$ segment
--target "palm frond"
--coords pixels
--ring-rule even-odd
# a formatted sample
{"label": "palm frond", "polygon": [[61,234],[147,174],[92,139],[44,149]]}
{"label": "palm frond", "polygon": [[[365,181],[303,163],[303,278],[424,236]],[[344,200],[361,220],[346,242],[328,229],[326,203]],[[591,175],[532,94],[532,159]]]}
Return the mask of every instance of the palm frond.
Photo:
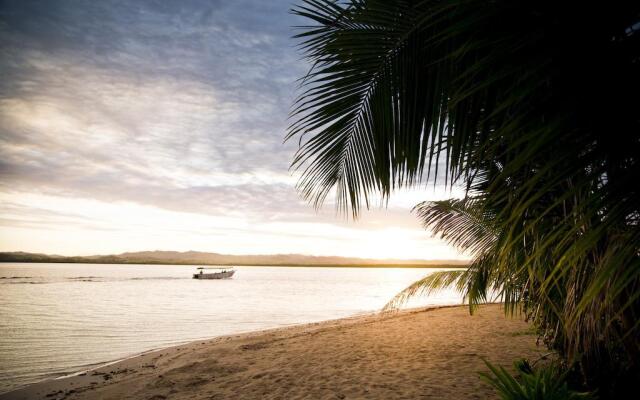
{"label": "palm frond", "polygon": [[[319,24],[305,27],[304,32],[296,36],[302,40],[300,47],[314,66],[303,81],[304,93],[298,98],[292,111],[293,122],[286,138],[298,137],[303,140],[291,166],[303,172],[298,187],[303,196],[311,200],[316,207],[320,206],[332,188],[336,188],[339,211],[351,210],[354,216],[358,215],[362,201],[367,208],[374,193],[387,197],[394,188],[420,181],[426,161],[434,155],[424,136],[424,130],[444,133],[446,93],[432,84],[437,82],[427,77],[444,73],[435,63],[432,67],[422,46],[428,34],[413,3],[376,1],[345,4],[324,1],[306,1],[292,11]],[[442,54],[429,54],[441,58]]]}
{"label": "palm frond", "polygon": [[420,203],[413,208],[422,224],[426,229],[437,233],[439,237],[461,250],[475,256],[481,255],[496,242],[498,234],[497,227],[493,225],[494,213],[484,209],[481,199],[469,197],[462,198]]}
{"label": "palm frond", "polygon": [[454,271],[440,271],[431,273],[425,277],[415,282],[397,294],[383,307],[383,311],[389,311],[396,310],[406,303],[410,298],[421,296],[427,296],[436,291],[452,287],[453,286],[462,292],[467,281],[468,270],[456,270]]}
{"label": "palm frond", "polygon": [[[585,376],[606,386],[640,370],[640,190],[640,122],[633,97],[640,89],[640,2],[620,2],[604,7],[593,3],[564,7],[556,2],[497,0],[489,6],[482,0],[411,1],[405,0],[306,0],[292,12],[311,21],[297,36],[302,51],[313,66],[301,83],[303,91],[293,109],[287,138],[301,140],[291,167],[301,172],[298,189],[318,208],[335,188],[338,209],[356,216],[378,196],[385,200],[396,188],[424,183],[442,176],[447,184],[463,183],[467,190],[466,199],[420,204],[415,209],[424,226],[476,258],[465,280],[467,297],[479,299],[495,290],[510,314],[522,306],[528,318],[536,324],[548,345],[559,350],[568,360],[579,361]],[[422,293],[451,281],[444,275],[425,279],[404,293]]]}

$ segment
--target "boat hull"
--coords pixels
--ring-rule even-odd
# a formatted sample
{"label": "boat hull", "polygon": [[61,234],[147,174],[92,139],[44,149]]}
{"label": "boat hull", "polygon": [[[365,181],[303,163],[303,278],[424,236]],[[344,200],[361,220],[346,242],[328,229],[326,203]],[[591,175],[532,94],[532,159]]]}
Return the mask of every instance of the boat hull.
{"label": "boat hull", "polygon": [[224,271],[222,272],[195,274],[193,276],[194,279],[228,279],[232,277],[234,275],[235,271]]}

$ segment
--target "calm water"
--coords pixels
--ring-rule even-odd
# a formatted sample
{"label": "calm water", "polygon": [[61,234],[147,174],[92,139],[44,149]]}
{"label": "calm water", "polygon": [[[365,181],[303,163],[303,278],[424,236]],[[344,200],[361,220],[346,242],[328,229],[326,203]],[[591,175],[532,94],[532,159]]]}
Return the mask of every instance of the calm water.
{"label": "calm water", "polygon": [[[32,264],[0,263],[0,393],[50,377],[63,375],[104,362],[121,358],[147,350],[193,340],[281,326],[339,318],[378,310],[397,292],[435,269],[408,269],[239,267],[232,280],[192,280],[190,274],[196,270],[191,266],[136,265]],[[444,291],[428,298],[416,299],[406,306],[458,304],[462,301],[458,292]]]}

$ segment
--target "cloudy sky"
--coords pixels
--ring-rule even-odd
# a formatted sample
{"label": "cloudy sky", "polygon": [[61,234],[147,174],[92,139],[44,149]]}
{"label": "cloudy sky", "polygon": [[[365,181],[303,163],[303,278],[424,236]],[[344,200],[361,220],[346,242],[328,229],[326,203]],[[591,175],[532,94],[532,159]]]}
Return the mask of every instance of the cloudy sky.
{"label": "cloudy sky", "polygon": [[292,26],[302,23],[287,12],[293,2],[252,0],[234,1],[40,1],[0,1],[0,238],[0,251],[24,251],[63,254],[95,254],[142,250],[195,250],[237,254],[297,253],[387,258],[451,259],[461,255],[424,231],[409,210],[419,201],[449,197],[450,193],[431,187],[396,194],[387,209],[373,209],[356,222],[339,217],[330,203],[317,213],[295,192],[296,175],[287,170],[297,143],[283,143],[288,111],[296,92],[296,81],[308,68],[294,47]]}

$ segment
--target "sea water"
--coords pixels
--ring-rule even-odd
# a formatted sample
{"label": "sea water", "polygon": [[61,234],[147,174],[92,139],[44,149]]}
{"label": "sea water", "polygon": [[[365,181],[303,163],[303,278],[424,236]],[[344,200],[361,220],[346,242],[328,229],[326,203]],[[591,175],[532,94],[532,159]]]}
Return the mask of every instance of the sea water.
{"label": "sea water", "polygon": [[[442,269],[384,268],[267,267],[259,266],[239,267],[231,280],[192,280],[195,266],[147,265],[0,263],[0,393],[45,379],[64,375],[145,351],[195,340],[250,331],[332,319],[379,311],[398,291],[428,274]],[[410,307],[434,305],[461,304],[461,295],[453,290],[444,290],[427,297],[412,299],[406,306]]]}

